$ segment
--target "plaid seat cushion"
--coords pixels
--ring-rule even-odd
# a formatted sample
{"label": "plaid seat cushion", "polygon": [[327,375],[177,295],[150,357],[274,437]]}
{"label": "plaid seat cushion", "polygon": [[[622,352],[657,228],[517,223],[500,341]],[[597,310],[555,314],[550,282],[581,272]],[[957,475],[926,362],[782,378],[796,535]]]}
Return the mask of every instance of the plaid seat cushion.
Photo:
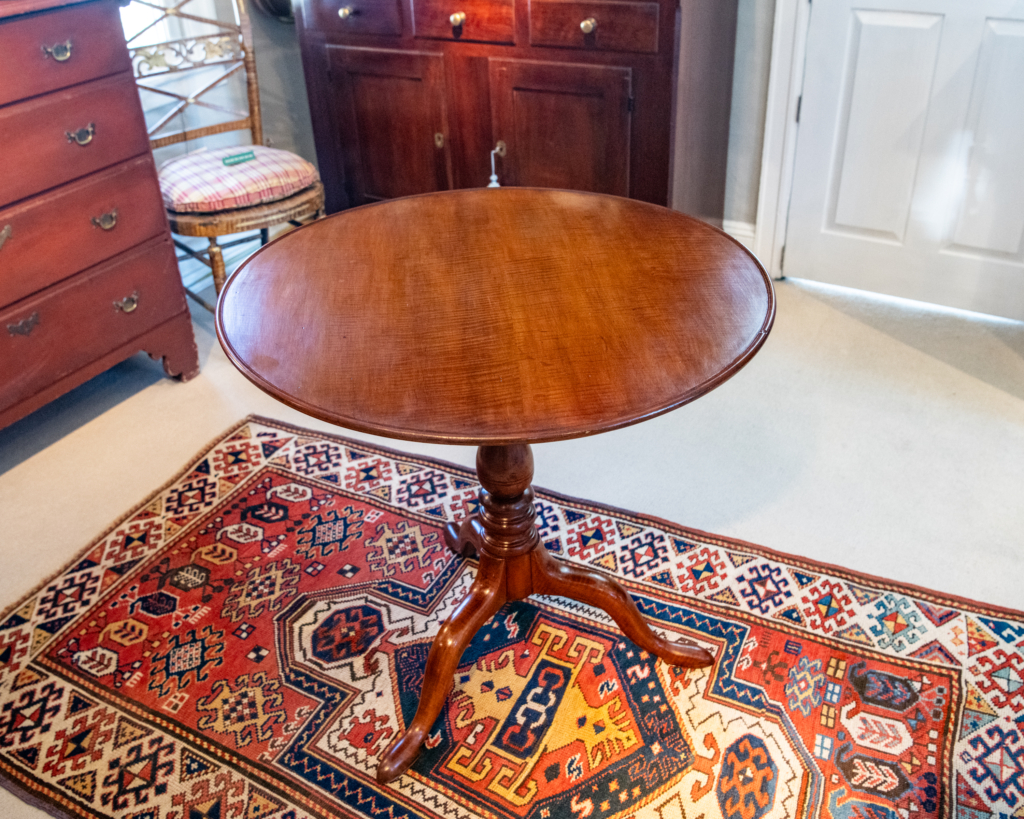
{"label": "plaid seat cushion", "polygon": [[[308,187],[319,179],[314,166],[303,158],[287,151],[260,146],[236,146],[187,154],[164,163],[159,170],[159,181],[165,208],[177,212],[214,212],[253,206],[287,197]],[[251,151],[253,158],[244,158]]]}

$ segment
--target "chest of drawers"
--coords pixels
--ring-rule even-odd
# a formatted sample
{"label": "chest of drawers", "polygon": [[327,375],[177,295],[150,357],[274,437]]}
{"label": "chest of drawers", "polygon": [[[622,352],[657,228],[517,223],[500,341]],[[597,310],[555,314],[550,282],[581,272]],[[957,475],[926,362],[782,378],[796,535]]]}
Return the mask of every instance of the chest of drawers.
{"label": "chest of drawers", "polygon": [[0,149],[5,170],[0,176],[0,427],[9,424],[102,371],[142,350],[163,361],[166,374],[186,380],[198,372],[198,357],[126,46],[122,36],[117,4],[111,0],[60,2],[53,0],[13,0],[0,6]]}
{"label": "chest of drawers", "polygon": [[722,223],[737,0],[294,0],[319,162],[329,210],[415,193],[486,185],[490,174],[490,151],[500,143],[497,171],[501,184],[591,190],[668,205],[675,179],[674,204],[685,212]]}

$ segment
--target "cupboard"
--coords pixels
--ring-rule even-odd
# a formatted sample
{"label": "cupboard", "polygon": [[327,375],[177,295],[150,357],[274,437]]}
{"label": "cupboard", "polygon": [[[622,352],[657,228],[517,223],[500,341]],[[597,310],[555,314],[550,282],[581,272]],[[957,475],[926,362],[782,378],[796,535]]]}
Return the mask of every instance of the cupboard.
{"label": "cupboard", "polygon": [[722,220],[737,0],[601,0],[297,0],[296,15],[319,163],[330,211],[397,196],[488,184],[493,149],[500,184],[567,188],[621,195],[665,205],[670,203],[672,164],[678,158],[676,202],[684,211],[714,221]]}

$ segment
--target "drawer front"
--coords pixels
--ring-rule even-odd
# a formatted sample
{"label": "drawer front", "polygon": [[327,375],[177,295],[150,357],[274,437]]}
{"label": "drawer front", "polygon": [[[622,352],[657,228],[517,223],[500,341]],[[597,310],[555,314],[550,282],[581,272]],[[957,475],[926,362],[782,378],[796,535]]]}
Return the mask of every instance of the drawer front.
{"label": "drawer front", "polygon": [[130,70],[131,66],[121,27],[117,4],[106,0],[11,20],[0,24],[0,101],[2,105],[108,75]]}
{"label": "drawer front", "polygon": [[5,171],[0,174],[0,207],[141,154],[148,153],[148,144],[137,91],[131,74],[120,74],[0,109],[0,145],[3,149]]}
{"label": "drawer front", "polygon": [[[0,410],[30,397],[58,379],[68,375],[186,309],[173,251],[168,237],[149,242],[113,260],[0,312]],[[135,307],[124,299],[137,299]]]}
{"label": "drawer front", "polygon": [[[510,44],[514,42],[514,3],[510,0],[413,0],[414,30],[417,37],[463,40]],[[453,14],[457,16],[453,23]]]}
{"label": "drawer front", "polygon": [[322,0],[315,4],[315,14],[310,17],[310,22],[317,30],[337,34],[401,35],[402,31],[402,21],[398,0]]}
{"label": "drawer front", "polygon": [[[659,4],[655,3],[599,2],[551,2],[547,0],[530,0],[530,45],[645,53],[658,53]],[[585,34],[587,28],[593,29]]]}
{"label": "drawer front", "polygon": [[0,305],[11,304],[168,230],[155,169],[148,154],[0,211]]}

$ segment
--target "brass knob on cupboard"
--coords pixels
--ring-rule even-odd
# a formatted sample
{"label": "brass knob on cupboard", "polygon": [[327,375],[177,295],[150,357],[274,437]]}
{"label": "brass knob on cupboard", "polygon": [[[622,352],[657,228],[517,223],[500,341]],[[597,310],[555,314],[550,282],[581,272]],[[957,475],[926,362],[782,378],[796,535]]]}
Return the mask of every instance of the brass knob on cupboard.
{"label": "brass knob on cupboard", "polygon": [[349,6],[344,6],[338,10],[338,16],[343,20],[349,19],[354,13],[353,7]]}
{"label": "brass knob on cupboard", "polygon": [[584,20],[580,23],[580,29],[585,34],[592,34],[596,29],[598,24],[595,18],[591,17]]}
{"label": "brass knob on cupboard", "polygon": [[452,14],[449,19],[451,24],[453,28],[457,28],[461,26],[465,23],[466,19],[466,14],[460,11]]}

